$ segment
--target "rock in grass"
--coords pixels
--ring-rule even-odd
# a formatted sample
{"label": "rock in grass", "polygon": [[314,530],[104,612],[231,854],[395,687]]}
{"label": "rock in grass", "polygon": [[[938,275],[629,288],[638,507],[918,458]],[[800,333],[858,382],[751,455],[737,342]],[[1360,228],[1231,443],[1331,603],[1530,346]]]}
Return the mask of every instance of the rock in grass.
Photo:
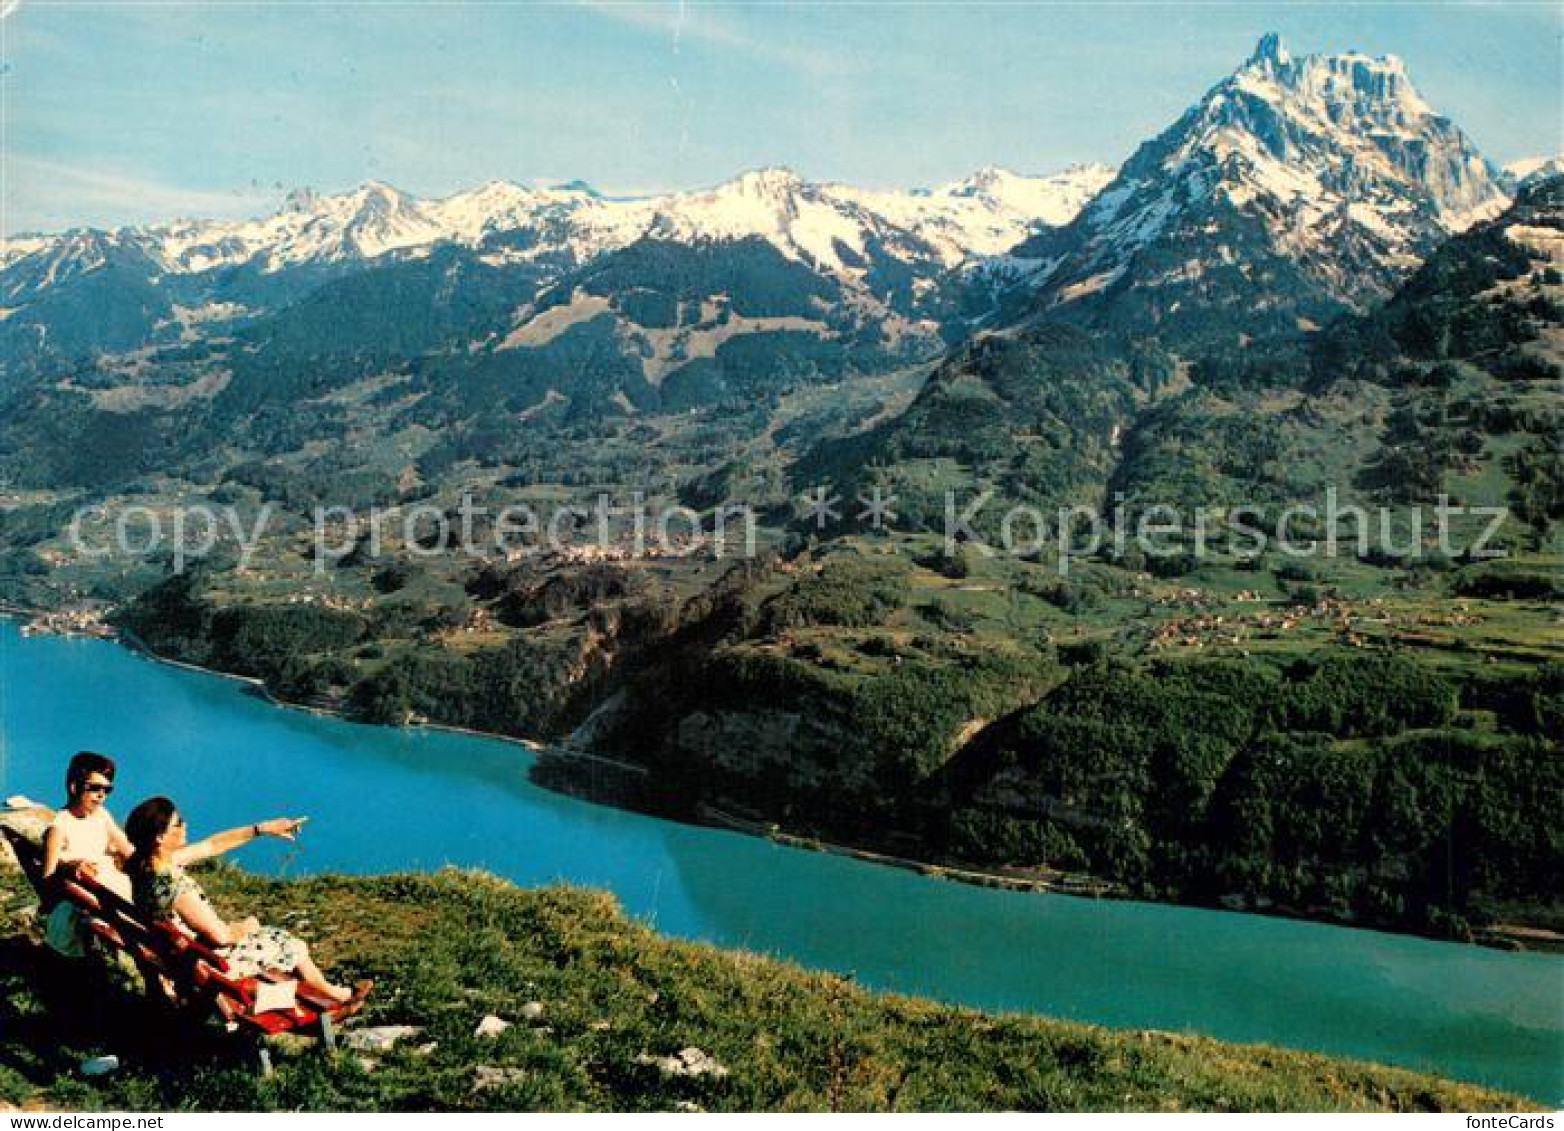
{"label": "rock in grass", "polygon": [[405,1025],[386,1025],[353,1030],[344,1034],[342,1038],[342,1045],[350,1051],[365,1053],[382,1053],[390,1050],[398,1041],[415,1036],[422,1031],[420,1027]]}
{"label": "rock in grass", "polygon": [[708,1054],[692,1045],[671,1056],[659,1057],[644,1053],[637,1056],[635,1063],[657,1067],[665,1077],[692,1077],[709,1076],[720,1079],[728,1075],[729,1070]]}
{"label": "rock in grass", "polygon": [[527,1076],[525,1070],[517,1067],[498,1067],[480,1064],[475,1067],[472,1089],[475,1092],[483,1092],[521,1081]]}
{"label": "rock in grass", "polygon": [[529,1001],[521,1007],[520,1014],[523,1019],[532,1022],[538,1021],[544,1016],[545,1008],[541,1002],[535,1001]]}
{"label": "rock in grass", "polygon": [[495,1038],[511,1027],[511,1023],[491,1014],[485,1016],[479,1023],[474,1032],[474,1037]]}

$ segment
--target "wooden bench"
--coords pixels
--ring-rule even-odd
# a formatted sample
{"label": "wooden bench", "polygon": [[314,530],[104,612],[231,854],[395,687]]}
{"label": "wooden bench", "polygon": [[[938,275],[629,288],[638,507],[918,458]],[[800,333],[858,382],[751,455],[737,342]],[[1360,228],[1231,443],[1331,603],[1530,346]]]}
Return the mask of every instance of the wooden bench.
{"label": "wooden bench", "polygon": [[[128,955],[141,973],[148,995],[157,995],[196,1020],[215,1013],[230,1031],[244,1031],[258,1038],[284,1033],[317,1031],[327,1049],[335,1047],[335,1023],[344,1006],[307,989],[283,972],[268,972],[259,977],[234,977],[225,958],[173,921],[148,919],[131,903],[99,883],[85,878],[42,878],[42,848],[12,828],[0,825],[0,829],[46,909],[64,899],[78,909],[90,931],[113,950]],[[286,1009],[256,1010],[258,988],[264,983],[294,983],[295,1004]],[[270,1074],[270,1058],[265,1046],[257,1041],[256,1054],[263,1072]]]}

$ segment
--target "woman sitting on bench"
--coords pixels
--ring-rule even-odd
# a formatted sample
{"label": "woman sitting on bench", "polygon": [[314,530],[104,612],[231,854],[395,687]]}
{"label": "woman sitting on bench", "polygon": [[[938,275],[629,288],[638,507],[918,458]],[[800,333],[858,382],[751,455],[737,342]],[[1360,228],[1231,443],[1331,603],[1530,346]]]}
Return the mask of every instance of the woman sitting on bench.
{"label": "woman sitting on bench", "polygon": [[306,943],[280,928],[261,925],[254,916],[226,922],[213,908],[198,883],[185,872],[184,865],[221,854],[264,835],[292,840],[304,819],[277,818],[220,832],[197,842],[187,844],[186,823],[170,799],[156,796],[139,804],[127,818],[126,831],[135,851],[128,866],[137,908],[154,919],[176,919],[192,933],[211,944],[228,961],[230,974],[241,979],[274,970],[297,977],[304,985],[344,1005],[355,1005],[367,995],[372,984],[366,980],[351,989],[330,982],[310,957]]}

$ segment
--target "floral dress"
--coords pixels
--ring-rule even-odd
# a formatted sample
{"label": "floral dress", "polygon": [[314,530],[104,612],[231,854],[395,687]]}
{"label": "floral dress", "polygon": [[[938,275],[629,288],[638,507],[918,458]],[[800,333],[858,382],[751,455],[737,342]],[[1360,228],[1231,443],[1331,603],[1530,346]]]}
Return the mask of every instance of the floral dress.
{"label": "floral dress", "polygon": [[[216,950],[228,962],[230,975],[237,977],[252,977],[270,969],[290,974],[306,956],[304,943],[286,931],[275,927],[261,926],[233,945]],[[140,871],[134,876],[135,902],[139,910],[156,919],[179,919],[174,905],[179,898],[192,893],[205,902],[206,896],[199,884],[179,865],[172,865],[165,869]]]}

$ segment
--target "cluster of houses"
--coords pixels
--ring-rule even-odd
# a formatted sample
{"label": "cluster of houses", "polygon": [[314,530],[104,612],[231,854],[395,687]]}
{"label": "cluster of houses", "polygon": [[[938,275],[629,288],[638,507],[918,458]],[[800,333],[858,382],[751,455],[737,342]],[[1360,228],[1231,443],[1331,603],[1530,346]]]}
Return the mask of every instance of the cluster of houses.
{"label": "cluster of houses", "polygon": [[590,542],[554,547],[540,553],[536,546],[510,546],[504,552],[503,561],[513,564],[525,560],[535,560],[546,566],[589,564],[597,562],[610,562],[688,558],[704,552],[711,555],[710,539],[685,535],[671,535],[666,539],[644,539],[638,544],[631,539],[607,545]]}
{"label": "cluster of houses", "polygon": [[[1209,646],[1240,646],[1252,636],[1275,636],[1296,631],[1300,626],[1327,623],[1335,629],[1337,642],[1355,647],[1366,647],[1371,641],[1361,631],[1371,625],[1389,629],[1398,625],[1430,625],[1447,626],[1468,625],[1480,622],[1482,618],[1461,605],[1451,613],[1419,613],[1397,617],[1386,610],[1383,598],[1373,598],[1356,605],[1331,594],[1310,605],[1295,605],[1279,611],[1231,614],[1207,613],[1167,619],[1154,626],[1148,647],[1153,650],[1181,647],[1200,649]],[[1262,599],[1238,594],[1238,601]]]}
{"label": "cluster of houses", "polygon": [[[1251,603],[1264,602],[1269,599],[1255,590],[1241,590],[1233,594],[1212,593],[1193,587],[1182,587],[1156,597],[1154,605],[1166,607],[1176,606],[1185,607],[1216,607],[1230,602]],[[1142,596],[1141,590],[1136,589],[1131,596]]]}
{"label": "cluster of houses", "polygon": [[295,593],[287,596],[282,603],[289,605],[304,605],[321,607],[333,610],[355,612],[368,610],[373,603],[371,598],[355,599],[333,594],[305,593]]}
{"label": "cluster of houses", "polygon": [[56,610],[31,613],[28,621],[24,623],[21,630],[23,635],[73,635],[112,638],[116,634],[114,628],[105,622],[104,617],[108,611],[107,607],[80,605]]}

